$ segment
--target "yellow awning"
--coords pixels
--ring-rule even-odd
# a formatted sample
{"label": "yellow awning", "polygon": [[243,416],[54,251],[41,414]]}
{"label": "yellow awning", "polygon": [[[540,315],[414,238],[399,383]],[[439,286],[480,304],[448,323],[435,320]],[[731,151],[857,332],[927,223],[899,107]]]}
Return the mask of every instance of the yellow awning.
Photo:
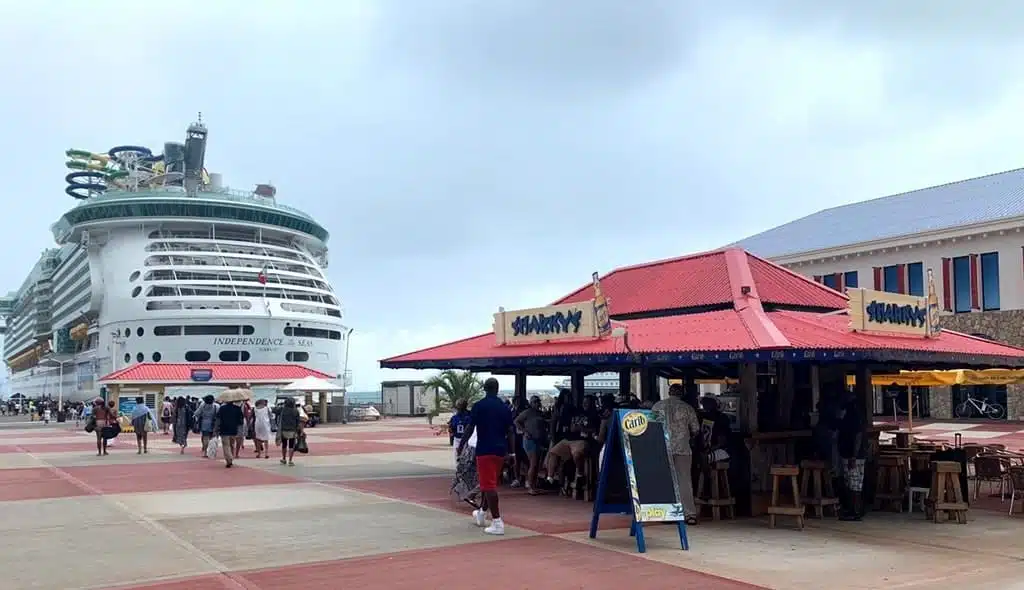
{"label": "yellow awning", "polygon": [[[903,371],[898,374],[877,374],[872,376],[872,384],[883,386],[891,385],[906,386],[939,386],[962,385],[1007,384],[1024,383],[1024,370],[1014,369],[996,369],[980,370],[960,369],[941,371]],[[847,383],[852,386],[856,380],[853,376],[847,376]]]}

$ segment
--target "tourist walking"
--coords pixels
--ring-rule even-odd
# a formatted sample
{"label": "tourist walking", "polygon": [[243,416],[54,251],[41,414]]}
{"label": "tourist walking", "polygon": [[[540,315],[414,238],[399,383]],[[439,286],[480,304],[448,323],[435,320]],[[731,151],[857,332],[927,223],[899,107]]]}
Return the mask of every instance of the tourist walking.
{"label": "tourist walking", "polygon": [[104,456],[109,454],[107,450],[110,437],[105,436],[110,433],[110,429],[117,425],[117,413],[106,405],[101,397],[97,397],[93,402],[93,409],[89,420],[86,426],[87,429],[92,429],[96,436],[97,456]]}
{"label": "tourist walking", "polygon": [[201,436],[202,455],[206,456],[209,443],[214,434],[217,415],[219,407],[216,403],[213,395],[208,395],[203,398],[203,403],[196,409],[194,417],[195,424],[198,428]]}
{"label": "tourist walking", "polygon": [[169,433],[173,420],[174,408],[174,404],[170,398],[165,398],[161,405],[161,418],[160,420],[162,432],[165,436]]}
{"label": "tourist walking", "polygon": [[495,378],[488,378],[484,383],[485,397],[474,404],[471,410],[471,422],[459,447],[460,456],[470,437],[476,435],[476,457],[477,473],[482,499],[480,507],[473,511],[473,518],[477,526],[485,526],[488,512],[492,519],[491,524],[485,528],[484,533],[495,535],[504,535],[504,523],[501,515],[497,488],[499,476],[510,453],[514,448],[513,422],[514,418],[510,409],[498,396],[499,384]]}
{"label": "tourist walking", "polygon": [[149,421],[153,418],[152,411],[145,403],[143,397],[135,397],[136,404],[131,414],[131,422],[136,438],[138,450],[138,454],[148,453],[148,435]]}
{"label": "tourist walking", "polygon": [[465,446],[460,444],[461,452],[458,456],[455,475],[451,487],[450,492],[455,494],[460,500],[469,504],[476,512],[480,507],[480,491],[476,463],[476,451],[477,437],[475,433],[466,440]]}
{"label": "tourist walking", "polygon": [[179,397],[175,401],[172,413],[173,427],[173,433],[172,442],[180,446],[180,454],[184,454],[187,445],[188,437],[194,426],[194,414],[188,404],[188,400],[184,397]]}
{"label": "tourist walking", "polygon": [[269,440],[272,434],[271,421],[271,412],[266,399],[261,399],[256,402],[256,406],[253,413],[253,436],[257,459],[262,454],[264,458],[269,458]]}
{"label": "tourist walking", "polygon": [[217,412],[217,429],[223,450],[226,468],[231,468],[233,464],[234,454],[238,448],[237,441],[243,431],[244,415],[240,401],[221,404]]}
{"label": "tourist walking", "polygon": [[669,389],[669,397],[654,404],[651,410],[655,419],[662,422],[669,432],[669,448],[677,478],[680,496],[687,524],[696,524],[698,514],[694,497],[692,470],[692,454],[691,441],[700,431],[700,426],[695,408],[684,399],[685,391],[682,385],[674,384]]}
{"label": "tourist walking", "polygon": [[281,464],[294,465],[294,454],[303,423],[299,410],[293,398],[286,398],[278,417],[277,442],[281,447],[282,453]]}

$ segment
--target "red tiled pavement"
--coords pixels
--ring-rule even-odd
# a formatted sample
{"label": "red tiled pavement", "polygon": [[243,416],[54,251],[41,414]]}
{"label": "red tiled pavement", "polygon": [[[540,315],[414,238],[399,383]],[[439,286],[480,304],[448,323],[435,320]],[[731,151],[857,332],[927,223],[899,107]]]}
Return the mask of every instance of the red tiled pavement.
{"label": "red tiled pavement", "polygon": [[755,590],[761,587],[677,567],[606,549],[550,537],[534,537],[475,544],[469,546],[410,551],[359,558],[297,565],[239,573],[217,579],[209,576],[167,584],[134,586],[131,590],[220,590],[224,588],[243,588],[247,590],[306,590],[348,588],[400,590],[474,590],[485,587],[491,590],[575,590],[599,588],[631,588],[647,590]]}
{"label": "red tiled pavement", "polygon": [[[392,440],[427,438],[433,436],[432,430],[421,430],[404,429],[402,430],[380,431],[331,431],[323,433],[318,432],[312,433],[335,439],[361,441]],[[446,437],[437,437],[440,439],[446,439]]]}
{"label": "red tiled pavement", "polygon": [[68,475],[105,494],[168,491],[191,489],[217,488],[294,483],[297,479],[261,470],[237,466],[227,470],[221,460],[205,460],[162,463],[69,467],[63,469]]}
{"label": "red tiled pavement", "polygon": [[[578,501],[552,494],[529,496],[524,489],[502,489],[501,494],[502,514],[507,524],[545,534],[559,534],[589,530],[593,507],[591,503]],[[451,477],[414,477],[351,481],[331,484],[346,488],[422,505],[468,514],[468,505],[459,501],[449,493]],[[628,528],[631,521],[626,516],[606,515],[601,517],[601,529]]]}
{"label": "red tiled pavement", "polygon": [[420,450],[433,450],[435,447],[364,441],[338,441],[334,442],[309,442],[310,455],[340,455],[413,451]]}
{"label": "red tiled pavement", "polygon": [[90,495],[89,491],[60,476],[57,472],[48,468],[25,468],[21,469],[8,469],[0,470],[0,501],[11,501],[33,499],[57,498]]}

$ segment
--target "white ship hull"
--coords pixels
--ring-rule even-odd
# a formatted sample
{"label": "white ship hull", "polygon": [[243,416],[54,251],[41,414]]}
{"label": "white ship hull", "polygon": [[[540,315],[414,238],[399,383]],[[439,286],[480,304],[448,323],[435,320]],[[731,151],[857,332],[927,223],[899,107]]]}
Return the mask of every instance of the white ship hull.
{"label": "white ship hull", "polygon": [[[269,257],[238,253],[251,251],[254,244],[228,239],[174,238],[178,234],[194,235],[196,223],[184,223],[193,233],[175,231],[175,227],[183,224],[169,221],[158,225],[114,227],[91,231],[88,249],[90,297],[80,308],[64,312],[70,317],[98,317],[90,331],[98,341],[95,349],[76,354],[56,356],[54,361],[10,373],[10,391],[32,397],[49,395],[77,402],[97,395],[101,376],[139,362],[185,363],[190,362],[293,363],[340,377],[344,369],[348,328],[341,322],[340,309],[320,267],[300,245],[268,251]],[[294,271],[266,269],[266,285],[240,279],[260,272],[267,264],[295,269]],[[278,274],[286,279],[317,281],[321,288],[277,283]],[[204,280],[210,272],[232,274],[232,280]],[[210,248],[231,249],[237,259],[207,252]],[[298,296],[326,299],[327,303],[288,298]],[[68,299],[58,289],[52,299]],[[282,237],[279,232],[266,227],[265,232]],[[224,264],[211,269],[213,259]]]}

